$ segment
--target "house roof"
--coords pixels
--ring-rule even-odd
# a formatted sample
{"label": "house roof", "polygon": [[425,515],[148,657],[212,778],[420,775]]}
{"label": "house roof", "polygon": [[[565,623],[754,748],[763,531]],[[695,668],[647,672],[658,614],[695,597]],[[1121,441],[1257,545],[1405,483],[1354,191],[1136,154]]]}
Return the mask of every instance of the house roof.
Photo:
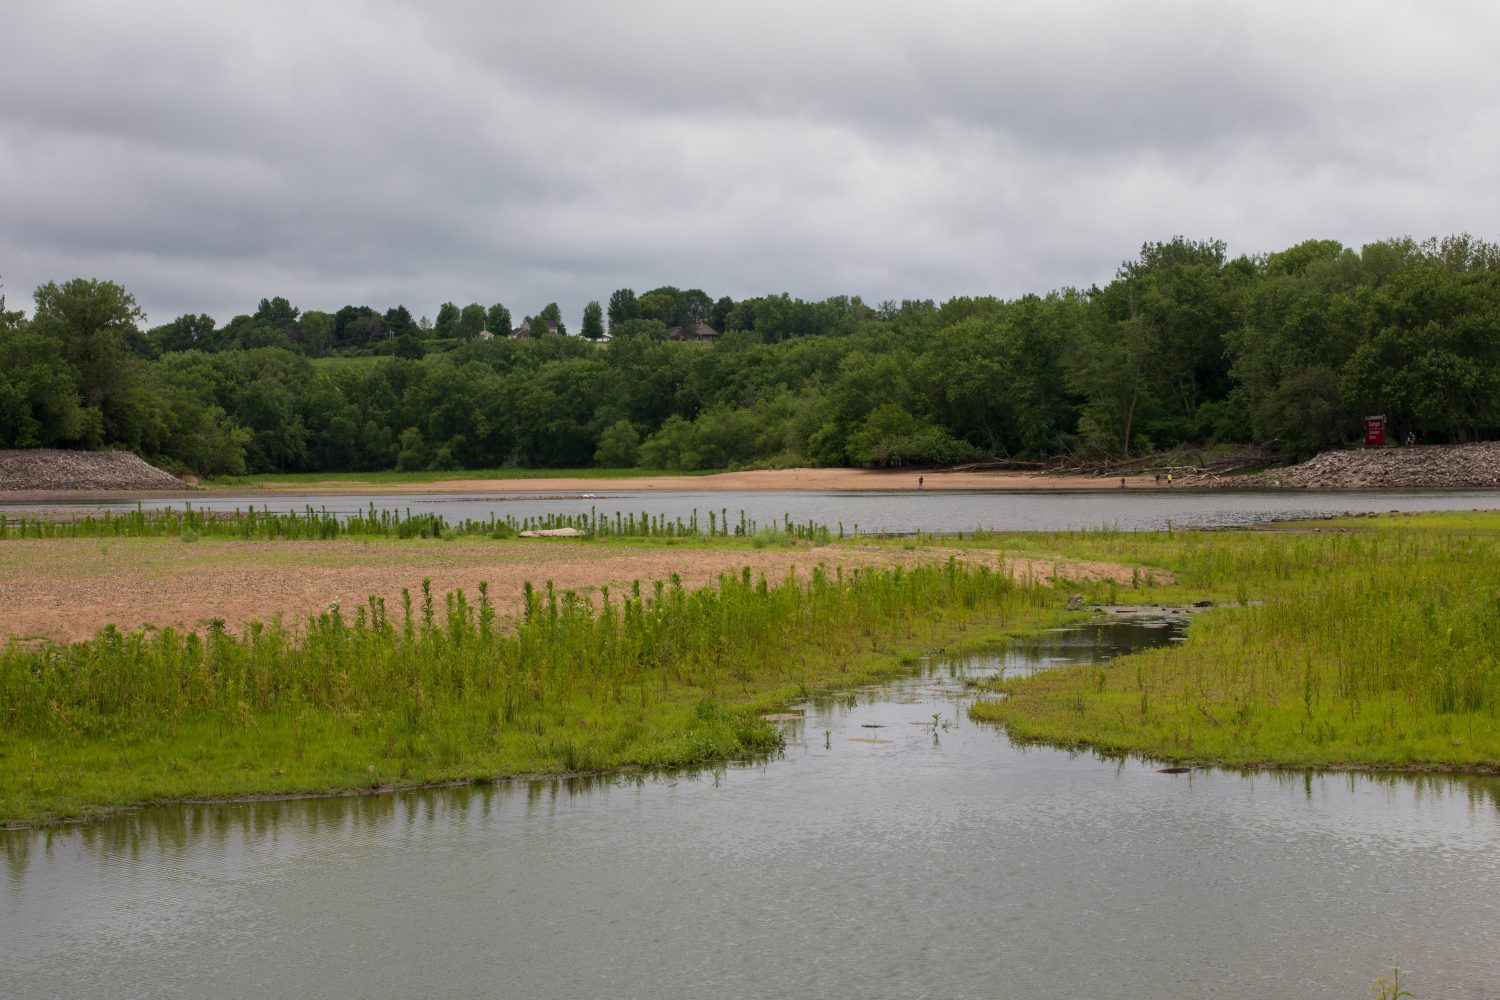
{"label": "house roof", "polygon": [[705,323],[699,322],[690,322],[681,326],[675,326],[668,329],[667,334],[668,339],[684,341],[711,341],[716,340],[720,337],[720,333]]}
{"label": "house roof", "polygon": [[[532,337],[532,332],[530,320],[524,320],[520,326],[511,331],[510,336],[517,339],[526,339]],[[558,324],[549,322],[547,325],[547,332],[551,334],[558,334]]]}

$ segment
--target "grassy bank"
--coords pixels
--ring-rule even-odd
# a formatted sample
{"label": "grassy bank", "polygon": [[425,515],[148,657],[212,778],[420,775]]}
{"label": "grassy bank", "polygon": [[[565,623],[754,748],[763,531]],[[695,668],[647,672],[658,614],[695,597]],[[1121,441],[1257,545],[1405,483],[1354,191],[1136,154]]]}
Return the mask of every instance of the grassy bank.
{"label": "grassy bank", "polygon": [[745,573],[721,577],[717,586],[691,591],[674,582],[601,599],[528,587],[518,619],[502,623],[488,594],[411,595],[394,611],[377,600],[347,610],[335,608],[297,628],[255,624],[234,635],[217,624],[202,632],[105,630],[88,643],[9,645],[0,656],[0,817],[10,823],[86,815],[133,802],[382,787],[512,774],[686,765],[773,750],[780,738],[755,712],[821,687],[853,684],[899,668],[898,654],[1035,623],[1055,610],[1056,596],[1040,585],[1013,582],[1007,573],[951,562],[904,569],[822,572],[773,584]]}
{"label": "grassy bank", "polygon": [[1050,548],[1071,555],[1125,561],[1176,574],[1172,587],[1087,587],[1090,599],[1154,602],[1207,598],[1238,603],[1196,617],[1186,643],[1117,660],[1106,666],[1063,669],[996,684],[1006,697],[975,705],[974,717],[1001,722],[1018,739],[1140,753],[1167,759],[1249,765],[1415,767],[1483,771],[1500,767],[1500,515],[1465,513],[1321,522],[1316,532],[1100,534],[1005,538],[1006,547]]}
{"label": "grassy bank", "polygon": [[609,469],[603,468],[557,469],[501,467],[488,469],[434,471],[430,470],[401,471],[389,470],[357,472],[275,473],[212,477],[202,484],[205,488],[227,490],[292,488],[299,489],[326,487],[343,489],[367,484],[372,486],[419,485],[437,482],[503,480],[537,480],[542,488],[548,479],[592,479],[601,480],[693,477],[711,475],[722,470],[676,471],[633,468]]}

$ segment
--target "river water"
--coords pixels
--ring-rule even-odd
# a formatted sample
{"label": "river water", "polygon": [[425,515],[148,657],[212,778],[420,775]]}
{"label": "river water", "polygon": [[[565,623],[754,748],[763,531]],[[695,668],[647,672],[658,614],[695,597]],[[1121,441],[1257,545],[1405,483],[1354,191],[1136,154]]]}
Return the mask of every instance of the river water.
{"label": "river water", "polygon": [[925,664],[920,676],[801,705],[783,757],[711,772],[523,782],[362,798],[153,809],[81,828],[0,834],[9,868],[0,896],[0,995],[8,997],[912,997],[1358,997],[1397,961],[1418,998],[1500,996],[1500,783],[1495,780],[1198,771],[1170,776],[1151,763],[1021,746],[966,718],[967,679],[1097,659],[1179,637],[1174,625],[1135,622],[1067,629],[999,652]]}
{"label": "river water", "polygon": [[[1151,531],[1174,527],[1233,527],[1268,521],[1319,517],[1336,514],[1395,511],[1500,509],[1500,490],[1312,491],[1243,492],[1150,489],[1142,490],[962,491],[798,491],[770,492],[674,491],[615,491],[581,495],[549,493],[416,495],[402,494],[263,496],[206,495],[191,502],[195,507],[227,511],[251,506],[281,511],[322,510],[345,514],[370,508],[440,514],[450,521],[537,517],[550,513],[653,514],[686,521],[695,510],[705,526],[709,511],[727,513],[731,524],[739,524],[741,513],[762,526],[779,523],[786,517],[852,531],[892,533],[930,532],[1075,530],[1105,527]],[[66,510],[134,509],[135,503],[85,504],[50,508]],[[183,500],[145,502],[147,507],[182,506]]]}

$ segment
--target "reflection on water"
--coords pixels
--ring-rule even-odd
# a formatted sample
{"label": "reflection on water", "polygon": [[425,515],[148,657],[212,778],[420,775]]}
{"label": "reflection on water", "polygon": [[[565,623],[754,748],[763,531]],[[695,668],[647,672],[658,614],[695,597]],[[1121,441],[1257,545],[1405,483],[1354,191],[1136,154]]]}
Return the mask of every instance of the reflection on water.
{"label": "reflection on water", "polygon": [[986,656],[934,659],[915,677],[809,702],[788,726],[788,749],[780,760],[703,772],[517,782],[383,796],[152,809],[90,826],[2,835],[8,871],[0,902],[0,981],[7,996],[666,996],[1355,996],[1398,960],[1419,997],[1493,996],[1493,929],[1500,926],[1500,783],[1486,778],[1204,771],[1162,776],[1151,763],[1011,745],[997,729],[970,723],[963,710],[975,677],[1110,656],[1172,639],[1176,626],[1131,622],[1069,629]]}
{"label": "reflection on water", "polygon": [[1101,663],[1131,652],[1168,645],[1180,639],[1187,624],[1187,614],[1183,612],[1165,612],[1161,618],[1140,617],[1135,615],[1118,617],[1113,620],[1085,622],[1017,640],[1008,650],[1003,666],[1008,674],[1027,673],[1055,666]]}

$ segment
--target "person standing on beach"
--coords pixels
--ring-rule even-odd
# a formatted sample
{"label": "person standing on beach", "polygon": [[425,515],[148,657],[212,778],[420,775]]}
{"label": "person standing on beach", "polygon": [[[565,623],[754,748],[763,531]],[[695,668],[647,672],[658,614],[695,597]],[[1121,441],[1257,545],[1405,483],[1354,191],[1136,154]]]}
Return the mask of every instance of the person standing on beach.
{"label": "person standing on beach", "polygon": [[918,484],[918,488],[919,490],[923,489],[924,485],[924,477],[919,475]]}

